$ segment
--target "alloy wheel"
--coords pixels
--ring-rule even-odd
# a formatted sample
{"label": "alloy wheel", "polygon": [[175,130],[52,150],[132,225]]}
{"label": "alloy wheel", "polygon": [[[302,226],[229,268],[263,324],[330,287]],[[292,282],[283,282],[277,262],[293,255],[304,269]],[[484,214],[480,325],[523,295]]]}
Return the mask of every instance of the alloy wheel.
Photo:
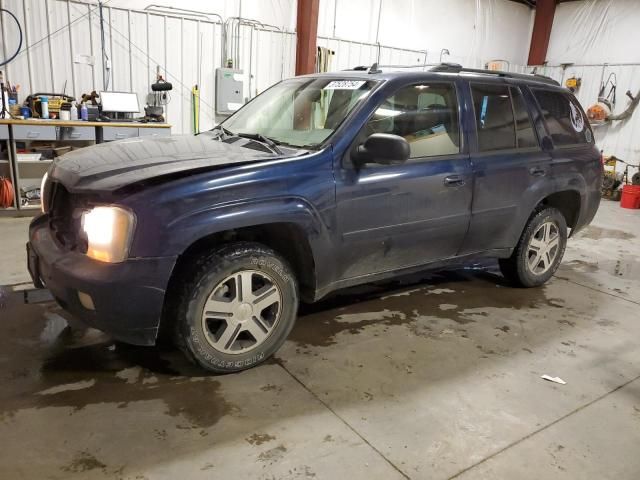
{"label": "alloy wheel", "polygon": [[546,221],[537,228],[535,232],[531,237],[527,249],[527,255],[526,259],[528,268],[534,275],[541,275],[548,271],[552,266],[558,254],[560,243],[560,233],[558,225],[552,221]]}
{"label": "alloy wheel", "polygon": [[227,277],[216,285],[209,296],[204,306],[202,316],[202,326],[207,340],[214,349],[227,354],[240,354],[254,349],[265,342],[272,332],[280,318],[282,301],[282,295],[279,287],[271,277],[263,272],[252,270],[243,270]]}

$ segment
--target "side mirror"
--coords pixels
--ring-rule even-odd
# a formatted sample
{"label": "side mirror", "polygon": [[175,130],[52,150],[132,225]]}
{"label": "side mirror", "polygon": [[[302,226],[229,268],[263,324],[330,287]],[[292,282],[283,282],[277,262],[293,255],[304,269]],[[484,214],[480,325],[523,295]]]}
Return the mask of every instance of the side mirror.
{"label": "side mirror", "polygon": [[374,133],[367,138],[363,144],[359,145],[354,153],[354,160],[359,163],[363,164],[368,163],[377,163],[387,165],[404,163],[410,156],[410,147],[408,143],[404,138],[397,135],[382,133]]}

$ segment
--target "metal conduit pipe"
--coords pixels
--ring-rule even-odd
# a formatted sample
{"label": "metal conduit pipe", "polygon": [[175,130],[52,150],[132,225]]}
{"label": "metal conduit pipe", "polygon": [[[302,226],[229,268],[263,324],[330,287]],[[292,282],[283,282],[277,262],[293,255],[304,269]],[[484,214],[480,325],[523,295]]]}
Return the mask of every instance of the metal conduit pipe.
{"label": "metal conduit pipe", "polygon": [[170,10],[177,14],[184,14],[201,17],[209,19],[211,16],[216,18],[220,21],[215,23],[223,24],[224,20],[222,16],[216,13],[182,8],[155,4],[150,4],[143,10],[150,11],[155,11],[158,13],[167,13],[166,10]]}
{"label": "metal conduit pipe", "polygon": [[227,58],[231,58],[236,68],[240,62],[240,30],[241,26],[246,26],[251,28],[251,36],[254,30],[258,27],[265,31],[283,32],[281,28],[276,26],[252,19],[235,16],[233,17],[228,17],[224,24],[225,33],[223,36],[223,65]]}

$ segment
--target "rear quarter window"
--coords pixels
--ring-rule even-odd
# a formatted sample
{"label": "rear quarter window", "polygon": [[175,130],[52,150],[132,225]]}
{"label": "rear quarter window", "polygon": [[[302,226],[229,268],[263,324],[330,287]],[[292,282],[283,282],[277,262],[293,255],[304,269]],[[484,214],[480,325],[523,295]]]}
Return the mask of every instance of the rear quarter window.
{"label": "rear quarter window", "polygon": [[586,117],[576,99],[572,96],[566,93],[541,89],[531,89],[539,105],[548,132],[556,146],[562,146],[591,143],[594,139]]}

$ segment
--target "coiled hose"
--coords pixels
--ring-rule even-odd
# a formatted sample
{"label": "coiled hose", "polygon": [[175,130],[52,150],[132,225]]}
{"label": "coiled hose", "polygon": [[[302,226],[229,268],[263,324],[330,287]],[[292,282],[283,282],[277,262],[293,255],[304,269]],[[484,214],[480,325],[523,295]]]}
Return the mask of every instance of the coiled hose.
{"label": "coiled hose", "polygon": [[23,33],[22,28],[16,16],[10,11],[4,8],[0,8],[0,12],[6,13],[13,18],[16,23],[18,29],[19,39],[18,46],[14,54],[0,63],[0,67],[1,67],[9,63],[15,59],[19,53],[22,47],[23,39]]}

